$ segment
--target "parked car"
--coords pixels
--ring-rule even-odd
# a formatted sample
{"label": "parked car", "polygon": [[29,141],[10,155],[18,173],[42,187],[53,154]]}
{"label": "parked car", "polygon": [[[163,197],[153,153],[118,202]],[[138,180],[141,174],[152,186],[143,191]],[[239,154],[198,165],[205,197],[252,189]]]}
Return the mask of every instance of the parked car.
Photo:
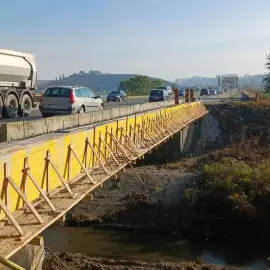
{"label": "parked car", "polygon": [[61,115],[82,113],[94,111],[102,110],[104,106],[101,98],[97,95],[90,89],[86,87],[78,86],[53,86],[46,89],[42,97],[39,108],[41,113],[43,117],[47,117],[55,115]]}
{"label": "parked car", "polygon": [[210,89],[203,88],[202,90],[201,88],[200,96],[206,95],[209,96],[210,95],[209,90]]}
{"label": "parked car", "polygon": [[171,87],[169,86],[162,86],[155,88],[159,90],[163,90],[167,91],[168,95],[171,96],[173,92]]}
{"label": "parked car", "polygon": [[185,88],[181,88],[180,90],[179,88],[179,96],[184,97],[186,93],[186,89]]}
{"label": "parked car", "polygon": [[149,98],[149,102],[153,102],[166,101],[164,100],[168,99],[168,94],[166,90],[154,89],[150,92]]}
{"label": "parked car", "polygon": [[117,102],[126,101],[127,96],[125,92],[121,90],[114,90],[116,91],[112,91],[108,94],[107,98],[107,102],[114,101],[112,102],[119,101]]}
{"label": "parked car", "polygon": [[210,89],[210,95],[217,95],[217,91],[214,89]]}

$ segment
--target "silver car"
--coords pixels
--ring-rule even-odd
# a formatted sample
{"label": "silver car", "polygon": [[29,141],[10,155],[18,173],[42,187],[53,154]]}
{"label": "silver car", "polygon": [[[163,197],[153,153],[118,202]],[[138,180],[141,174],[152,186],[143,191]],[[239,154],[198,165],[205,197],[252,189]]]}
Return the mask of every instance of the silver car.
{"label": "silver car", "polygon": [[217,91],[213,89],[210,89],[210,95],[217,95]]}
{"label": "silver car", "polygon": [[47,89],[41,98],[39,109],[43,117],[47,117],[55,115],[61,115],[82,113],[100,110],[102,110],[104,105],[102,100],[99,96],[95,95],[93,91],[87,87],[77,86],[52,86]]}

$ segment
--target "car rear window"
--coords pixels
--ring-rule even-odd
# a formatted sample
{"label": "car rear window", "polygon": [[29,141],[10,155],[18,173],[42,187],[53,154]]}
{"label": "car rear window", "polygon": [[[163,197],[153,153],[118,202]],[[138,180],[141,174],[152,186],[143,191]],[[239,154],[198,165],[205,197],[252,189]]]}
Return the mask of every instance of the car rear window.
{"label": "car rear window", "polygon": [[120,94],[120,91],[113,91],[109,93],[113,95],[116,94]]}
{"label": "car rear window", "polygon": [[70,88],[54,87],[52,88],[48,88],[44,94],[44,97],[57,97],[68,98],[70,96],[71,90]]}
{"label": "car rear window", "polygon": [[151,90],[150,96],[163,96],[163,91],[161,90],[153,90],[152,92]]}

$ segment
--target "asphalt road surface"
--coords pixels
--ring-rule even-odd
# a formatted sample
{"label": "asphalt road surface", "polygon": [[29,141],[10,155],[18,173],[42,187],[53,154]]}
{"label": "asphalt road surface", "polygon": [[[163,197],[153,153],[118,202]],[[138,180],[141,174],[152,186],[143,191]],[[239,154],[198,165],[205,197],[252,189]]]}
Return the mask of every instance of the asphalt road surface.
{"label": "asphalt road surface", "polygon": [[231,91],[227,92],[224,92],[223,94],[212,96],[202,96],[201,98],[202,102],[207,104],[208,103],[219,103],[223,102],[236,101],[240,100],[241,91]]}
{"label": "asphalt road surface", "polygon": [[[124,102],[124,101],[120,102],[116,102],[104,103],[104,109],[111,108],[127,106],[133,105],[137,104],[148,103],[148,98],[138,98],[132,99],[132,96],[131,98]],[[227,92],[220,95],[212,96],[203,96],[202,98],[202,102],[206,103],[210,103],[225,102],[231,100],[232,96],[234,96],[236,92]],[[37,108],[32,111],[30,117],[25,118],[26,121],[40,119],[42,118],[41,114],[38,108]],[[0,117],[0,125],[1,123],[14,122],[21,121],[24,120],[20,117],[19,117],[12,119],[7,119]],[[195,94],[196,99],[198,99],[200,94],[196,93]]]}

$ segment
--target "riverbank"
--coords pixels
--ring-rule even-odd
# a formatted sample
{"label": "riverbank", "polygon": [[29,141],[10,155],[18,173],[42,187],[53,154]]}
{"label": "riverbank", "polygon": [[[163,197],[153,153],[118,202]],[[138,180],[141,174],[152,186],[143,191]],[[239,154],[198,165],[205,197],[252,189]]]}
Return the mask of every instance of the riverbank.
{"label": "riverbank", "polygon": [[[270,107],[267,100],[260,104],[242,103],[212,105],[208,106],[212,116],[201,127],[199,139],[196,133],[191,144],[193,151],[187,153],[183,159],[159,164],[137,166],[136,170],[146,185],[140,183],[131,170],[119,174],[119,178],[105,183],[102,189],[96,190],[93,194],[93,200],[85,199],[71,211],[66,226],[77,227],[90,227],[98,229],[111,229],[130,230],[130,235],[135,231],[191,237],[204,240],[229,238],[236,239],[250,239],[250,244],[257,238],[264,242],[270,234],[270,165],[270,125],[268,121],[270,114]],[[191,266],[196,268],[189,268],[181,263],[179,267],[187,268],[151,268],[151,263],[145,264],[145,268],[139,265],[133,268],[108,268],[105,262],[104,268],[100,266],[86,269],[217,269],[219,268],[203,268],[202,264]],[[77,257],[91,265],[98,262],[88,253],[85,258],[80,255],[67,255],[68,260]],[[260,262],[259,267],[245,269],[264,269],[266,259],[269,255],[267,251],[259,256]],[[125,267],[116,263],[116,267]],[[218,137],[212,136],[219,133]]]}
{"label": "riverbank", "polygon": [[[194,262],[181,262],[177,263],[169,262],[153,262],[151,263],[139,261],[131,261],[117,260],[102,258],[97,258],[89,257],[83,254],[72,254],[62,253],[58,256],[64,264],[69,266],[70,269],[79,270],[83,269],[96,270],[100,269],[105,270],[142,270],[140,269],[149,270],[203,270],[219,270],[220,268],[216,266],[204,264],[200,261]],[[43,270],[62,270],[63,268],[55,258],[51,257],[51,258],[46,259],[43,265]],[[224,270],[234,270],[237,268],[221,268]]]}

